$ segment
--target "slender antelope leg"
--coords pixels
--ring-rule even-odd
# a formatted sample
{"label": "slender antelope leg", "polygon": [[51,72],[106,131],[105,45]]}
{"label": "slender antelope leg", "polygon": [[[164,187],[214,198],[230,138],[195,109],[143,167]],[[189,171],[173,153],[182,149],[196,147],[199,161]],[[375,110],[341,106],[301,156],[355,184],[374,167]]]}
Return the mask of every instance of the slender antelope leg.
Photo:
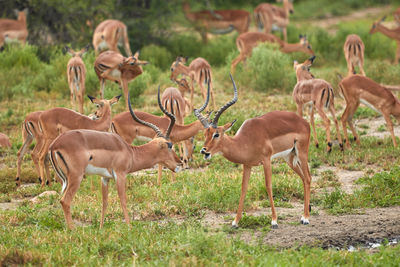
{"label": "slender antelope leg", "polygon": [[397,147],[396,137],[395,137],[393,128],[393,124],[391,120],[390,115],[387,113],[382,113],[387,125],[387,127],[389,131],[390,132],[394,147]]}
{"label": "slender antelope leg", "polygon": [[333,100],[330,104],[329,109],[334,121],[336,129],[338,141],[339,141],[339,146],[340,144],[341,149],[343,149],[343,144],[340,132],[339,124],[337,119],[336,118],[334,106]]}
{"label": "slender antelope leg", "polygon": [[400,55],[400,42],[396,42],[397,46],[396,51],[395,64],[397,65],[399,61]]}
{"label": "slender antelope leg", "polygon": [[323,110],[323,107],[319,106],[320,105],[315,105],[315,107],[317,110],[317,111],[321,117],[323,119],[326,131],[327,141],[327,152],[330,152],[332,148],[331,136],[330,131],[330,121],[329,119]]}
{"label": "slender antelope leg", "polygon": [[[52,140],[47,138],[43,140],[43,145],[39,153],[39,164],[40,176],[42,179],[41,187],[42,185],[42,188],[45,184],[45,167],[46,169],[45,162],[48,149]],[[51,179],[48,179],[47,181],[48,185],[51,185]]]}
{"label": "slender antelope leg", "polygon": [[104,224],[104,220],[108,203],[108,198],[109,182],[109,178],[102,177],[101,183],[102,187],[102,210],[101,217],[100,228],[102,228]]}
{"label": "slender antelope leg", "polygon": [[130,219],[128,213],[126,205],[126,174],[122,173],[117,173],[116,182],[117,190],[120,200],[121,207],[123,211],[125,220],[125,221],[128,225],[130,223]]}
{"label": "slender antelope leg", "polygon": [[161,186],[162,169],[163,168],[161,164],[158,164],[158,178],[157,180],[158,186]]}
{"label": "slender antelope leg", "polygon": [[310,121],[312,126],[314,141],[316,147],[317,147],[318,149],[319,145],[318,139],[315,127],[314,116],[314,105],[312,105],[310,115]]}
{"label": "slender antelope leg", "polygon": [[25,131],[25,125],[23,125],[23,144],[17,153],[17,158],[18,156],[17,163],[17,168],[16,185],[19,186],[20,186],[21,182],[20,180],[21,172],[21,167],[23,158],[29,146],[33,141],[34,137]]}
{"label": "slender antelope leg", "polygon": [[344,112],[343,112],[341,120],[344,133],[344,139],[346,142],[346,147],[349,148],[351,147],[350,144],[348,137],[347,130],[347,125],[345,124],[349,123],[349,127],[350,127],[352,132],[357,141],[358,139],[358,138],[357,134],[354,129],[352,122],[352,118],[355,111],[359,105],[359,101],[352,104],[350,102],[346,101],[347,103],[347,105]]}
{"label": "slender antelope leg", "polygon": [[61,204],[63,209],[66,222],[69,229],[73,229],[75,227],[74,226],[70,209],[71,203],[73,198],[80,186],[80,184],[83,178],[83,175],[70,174],[69,177],[69,182],[65,192],[63,196],[60,201]]}
{"label": "slender antelope leg", "polygon": [[268,195],[271,207],[271,211],[272,215],[271,214],[272,219],[271,222],[272,228],[277,228],[278,226],[277,221],[277,217],[276,213],[273,199],[272,184],[272,179],[271,162],[270,158],[263,160],[263,165],[265,178],[265,182]]}
{"label": "slender antelope leg", "polygon": [[251,170],[251,166],[243,165],[243,171],[242,186],[240,199],[236,217],[232,223],[232,227],[238,228],[238,224],[242,216],[243,207],[245,198],[247,192],[249,177],[250,179]]}

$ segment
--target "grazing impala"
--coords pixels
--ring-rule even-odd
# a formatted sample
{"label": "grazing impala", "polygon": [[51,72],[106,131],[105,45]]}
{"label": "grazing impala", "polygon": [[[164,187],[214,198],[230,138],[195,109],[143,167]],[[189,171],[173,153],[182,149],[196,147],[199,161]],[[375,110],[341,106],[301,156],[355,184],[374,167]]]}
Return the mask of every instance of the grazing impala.
{"label": "grazing impala", "polygon": [[390,29],[381,24],[386,19],[385,15],[383,18],[376,22],[374,22],[369,32],[371,34],[373,34],[377,32],[380,32],[385,35],[391,39],[395,40],[397,45],[395,60],[395,64],[398,64],[400,56],[400,27],[398,27],[394,29]]}
{"label": "grazing impala", "polygon": [[199,32],[201,36],[204,43],[207,43],[207,32],[218,34],[224,34],[229,33],[235,30],[240,33],[247,32],[249,27],[250,21],[250,13],[244,10],[207,10],[195,12],[192,11],[188,2],[183,0],[183,8],[184,14],[187,20],[194,24],[195,29]]}
{"label": "grazing impala", "polygon": [[59,177],[63,181],[61,203],[68,228],[73,228],[73,223],[70,208],[72,200],[80,185],[84,174],[93,174],[102,176],[102,196],[103,202],[101,216],[100,228],[102,228],[108,202],[108,184],[110,179],[115,179],[118,193],[126,224],[129,224],[130,220],[126,206],[126,174],[134,172],[143,169],[150,168],[156,164],[162,164],[166,166],[174,172],[179,170],[180,160],[172,148],[172,144],[169,140],[169,136],[175,121],[175,117],[171,114],[164,110],[171,120],[164,136],[158,127],[148,122],[143,121],[136,116],[131,107],[129,99],[128,101],[132,118],[137,122],[151,128],[157,134],[157,138],[148,143],[141,146],[134,147],[123,140],[119,135],[112,133],[89,130],[74,130],[66,132],[57,138],[50,146],[50,158],[54,169]]}
{"label": "grazing impala", "polygon": [[7,135],[2,133],[0,133],[0,147],[6,147],[10,148],[11,146],[10,140],[9,139]]}
{"label": "grazing impala", "polygon": [[76,52],[67,46],[65,47],[66,51],[73,57],[68,61],[67,68],[67,74],[70,91],[71,104],[76,110],[76,103],[78,100],[79,106],[79,111],[82,115],[84,113],[83,106],[85,90],[86,70],[85,64],[82,59],[83,55],[87,52],[90,46],[88,45],[82,49],[78,52]]}
{"label": "grazing impala", "polygon": [[[134,139],[150,140],[154,137],[154,133],[150,128],[146,127],[134,120],[132,118],[129,112],[124,112],[115,116],[112,121],[111,127],[111,131],[121,136],[127,143],[131,144]],[[193,147],[192,139],[197,133],[203,129],[201,122],[196,121],[188,125],[183,125],[175,124],[175,125],[170,134],[170,139],[173,144],[178,143],[182,141],[191,139],[191,141],[187,142],[186,141],[187,155],[192,155]],[[145,112],[135,111],[136,116],[140,119],[153,124],[163,130],[167,129],[169,122],[168,118],[153,115]],[[161,185],[161,167],[159,167],[158,176],[158,185]],[[158,98],[160,108],[163,109],[160,98]],[[209,99],[209,92],[207,95],[207,99]]]}
{"label": "grazing impala", "polygon": [[[251,172],[253,166],[263,165],[264,169],[265,181],[271,207],[272,215],[272,219],[271,223],[273,228],[277,228],[277,216],[275,210],[272,191],[271,172],[271,159],[283,157],[291,168],[300,176],[303,182],[304,190],[304,213],[301,219],[301,224],[309,224],[310,198],[310,188],[311,178],[308,165],[308,153],[310,137],[310,128],[307,122],[296,114],[292,112],[276,111],[270,112],[258,117],[246,120],[237,132],[235,136],[231,137],[225,133],[231,128],[235,121],[228,123],[223,126],[218,126],[218,121],[222,113],[237,101],[237,90],[231,75],[234,90],[234,98],[229,102],[220,108],[211,122],[201,115],[199,110],[195,110],[196,117],[202,122],[205,129],[205,139],[204,146],[201,151],[206,159],[210,159],[213,154],[221,153],[228,160],[235,163],[243,164],[243,173],[242,188],[236,217],[232,223],[232,227],[237,227],[242,215],[244,201]],[[208,104],[206,101],[202,108]]]}
{"label": "grazing impala", "polygon": [[339,83],[339,87],[346,101],[346,107],[341,118],[344,132],[344,137],[347,149],[350,145],[347,133],[347,124],[348,122],[354,138],[358,145],[360,145],[360,141],[356,131],[352,122],[352,118],[360,103],[360,102],[377,111],[382,114],[386,122],[387,127],[390,132],[393,144],[397,148],[397,144],[393,129],[393,124],[390,117],[392,115],[400,122],[400,103],[390,90],[377,83],[370,78],[359,75],[352,75],[344,79]]}
{"label": "grazing impala", "polygon": [[[161,99],[162,106],[170,113],[176,117],[176,123],[179,125],[184,125],[184,118],[186,114],[187,105],[190,110],[190,104],[183,98],[180,92],[177,88],[173,87],[169,87],[164,90]],[[188,155],[188,150],[186,142],[190,148],[191,144],[191,140],[186,140],[178,143],[179,151],[180,156],[183,158],[183,168],[189,168],[188,162],[191,155]]]}
{"label": "grazing impala", "polygon": [[314,117],[314,109],[316,109],[319,115],[320,115],[324,122],[327,138],[327,151],[330,152],[332,148],[332,145],[330,133],[330,121],[324,110],[324,108],[329,110],[333,118],[336,128],[338,141],[342,150],[343,148],[338,122],[335,115],[334,102],[334,96],[332,86],[324,80],[320,79],[314,79],[314,76],[308,71],[315,57],[314,56],[304,62],[305,63],[299,64],[295,63],[294,67],[296,72],[297,79],[297,83],[294,88],[293,93],[293,98],[297,106],[297,112],[299,116],[303,117],[303,106],[309,102],[311,105],[311,110],[310,119],[313,129],[314,141],[317,148],[319,145],[315,128]]}
{"label": "grazing impala", "polygon": [[359,36],[355,34],[351,34],[347,36],[347,37],[343,47],[345,58],[347,62],[348,74],[346,75],[356,74],[355,70],[355,66],[358,65],[360,70],[361,75],[365,76],[365,73],[363,68],[364,60],[364,51],[365,47],[363,42]]}
{"label": "grazing impala", "polygon": [[100,92],[101,98],[104,98],[104,90],[105,80],[115,81],[122,87],[124,94],[127,111],[128,109],[128,83],[143,73],[142,65],[148,64],[148,62],[139,60],[139,52],[136,52],[135,55],[127,58],[116,52],[112,51],[107,51],[100,54],[96,59],[94,64],[94,68],[97,75],[100,81]]}
{"label": "grazing impala", "polygon": [[6,43],[8,43],[18,41],[22,43],[23,44],[25,44],[28,34],[26,19],[26,17],[27,9],[26,9],[22,11],[16,11],[17,16],[17,20],[7,19],[0,19],[0,49]]}
{"label": "grazing impala", "polygon": [[195,81],[200,87],[202,92],[203,98],[205,101],[207,93],[204,87],[204,84],[210,84],[210,91],[214,109],[216,109],[215,101],[214,97],[212,77],[212,73],[210,64],[203,58],[200,57],[193,60],[189,65],[190,66],[185,66],[188,59],[180,56],[171,64],[171,73],[170,80],[176,81],[179,74],[182,74],[189,77],[191,79],[191,83],[190,87],[191,89],[191,93],[190,102],[191,108],[193,108],[194,86]]}
{"label": "grazing impala", "polygon": [[[16,185],[19,186],[20,184],[21,167],[23,158],[33,140],[36,139],[36,144],[31,154],[31,158],[34,163],[37,174],[40,175],[38,160],[38,154],[42,145],[42,138],[39,128],[38,124],[39,118],[43,111],[37,111],[31,113],[27,115],[22,125],[22,132],[23,144],[17,153],[18,160],[17,161],[17,166]],[[47,179],[50,179],[48,168],[46,164],[46,171]],[[39,175],[39,182],[43,181]]]}
{"label": "grazing impala", "polygon": [[[279,30],[281,29],[283,33],[284,40],[287,41],[287,27],[289,23],[289,14],[293,14],[293,5],[292,0],[283,0],[283,7],[278,7],[274,5],[267,3],[262,3],[257,6],[254,10],[255,22],[260,30],[264,29],[265,33],[269,33],[276,28]],[[282,0],[278,1],[276,2],[282,2]]]}
{"label": "grazing impala", "polygon": [[[94,120],[86,116],[69,109],[63,108],[53,108],[43,112],[39,118],[39,128],[42,134],[43,144],[39,153],[39,161],[40,177],[42,177],[42,187],[45,183],[43,178],[44,176],[44,166],[45,158],[48,152],[48,148],[53,140],[62,133],[75,129],[88,129],[102,131],[108,131],[111,124],[111,106],[119,101],[120,95],[108,100],[100,100],[90,96],[88,96],[90,99],[98,108],[95,115],[98,119]],[[50,184],[52,180],[48,180],[47,183]]]}
{"label": "grazing impala", "polygon": [[313,55],[314,53],[307,39],[306,35],[299,35],[299,43],[291,44],[285,42],[281,40],[273,34],[258,32],[248,32],[242,34],[237,37],[236,42],[237,47],[239,51],[239,56],[234,59],[231,64],[231,72],[234,73],[237,64],[244,60],[251,55],[253,48],[254,48],[261,43],[267,42],[270,43],[275,43],[279,44],[281,52],[285,53],[298,52],[302,52],[308,54]]}
{"label": "grazing impala", "polygon": [[95,30],[93,36],[93,45],[96,55],[107,49],[113,51],[120,53],[118,46],[124,46],[125,51],[128,57],[132,55],[130,48],[127,32],[127,28],[125,24],[120,21],[116,20],[105,20],[98,25]]}

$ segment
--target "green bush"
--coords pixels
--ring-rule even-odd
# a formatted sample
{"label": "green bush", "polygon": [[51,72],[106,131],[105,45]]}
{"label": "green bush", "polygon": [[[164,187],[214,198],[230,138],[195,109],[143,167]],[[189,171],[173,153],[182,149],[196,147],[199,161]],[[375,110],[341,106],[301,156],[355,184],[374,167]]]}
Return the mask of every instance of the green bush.
{"label": "green bush", "polygon": [[244,67],[245,71],[241,72],[238,80],[243,84],[245,84],[252,88],[259,91],[270,92],[274,90],[281,93],[286,92],[291,92],[295,84],[295,73],[292,67],[293,64],[289,55],[281,53],[278,49],[278,46],[274,44],[261,44],[253,49],[252,56],[247,59],[246,66]]}
{"label": "green bush", "polygon": [[163,70],[168,70],[171,64],[174,60],[175,58],[167,48],[156,45],[150,45],[143,48],[142,48],[140,56],[143,60],[149,61],[151,65],[153,65]]}
{"label": "green bush", "polygon": [[200,52],[200,56],[204,58],[209,62],[212,67],[224,65],[228,56],[231,51],[235,51],[237,50],[235,42],[236,36],[233,39],[231,35],[226,35],[224,36],[219,36],[209,41],[207,45],[203,45]]}

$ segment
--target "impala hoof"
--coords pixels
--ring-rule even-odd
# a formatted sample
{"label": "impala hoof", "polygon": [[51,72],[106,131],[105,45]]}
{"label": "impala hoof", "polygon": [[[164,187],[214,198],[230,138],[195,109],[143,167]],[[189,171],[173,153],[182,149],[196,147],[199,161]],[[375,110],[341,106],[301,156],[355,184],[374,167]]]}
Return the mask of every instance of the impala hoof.
{"label": "impala hoof", "polygon": [[276,221],[272,221],[271,224],[271,228],[274,229],[278,229],[278,225]]}
{"label": "impala hoof", "polygon": [[42,181],[41,177],[38,177],[39,184],[40,183],[42,183]]}
{"label": "impala hoof", "polygon": [[238,224],[235,220],[233,221],[232,222],[231,227],[234,229],[238,229],[239,228]]}
{"label": "impala hoof", "polygon": [[308,219],[307,219],[302,216],[300,223],[304,225],[306,225],[310,224]]}
{"label": "impala hoof", "polygon": [[47,185],[51,184],[50,183],[47,179],[46,184]]}
{"label": "impala hoof", "polygon": [[319,148],[319,144],[317,143],[315,144],[316,148]]}

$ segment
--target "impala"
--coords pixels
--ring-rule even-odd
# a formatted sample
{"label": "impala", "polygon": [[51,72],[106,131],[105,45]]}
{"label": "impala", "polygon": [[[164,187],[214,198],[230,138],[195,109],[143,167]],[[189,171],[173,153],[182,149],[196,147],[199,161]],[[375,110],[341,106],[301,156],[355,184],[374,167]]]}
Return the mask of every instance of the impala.
{"label": "impala", "polygon": [[394,13],[393,15],[397,25],[398,27],[400,24],[400,8],[397,8]]}
{"label": "impala", "polygon": [[[48,148],[53,140],[62,133],[75,129],[88,129],[102,131],[108,131],[111,123],[111,105],[117,103],[120,97],[120,95],[108,100],[100,100],[93,97],[89,96],[91,102],[95,104],[98,108],[95,115],[98,119],[94,120],[86,116],[69,109],[63,108],[53,108],[43,112],[39,118],[39,127],[43,139],[38,158],[39,158],[39,163],[40,177],[42,177],[42,186],[44,186],[44,166],[45,158],[48,152]],[[50,184],[52,180],[48,180],[47,183]]]}
{"label": "impala", "polygon": [[[184,118],[186,115],[187,106],[190,110],[190,105],[182,96],[180,92],[177,88],[173,87],[169,87],[164,90],[161,99],[162,106],[170,113],[176,117],[176,123],[179,125],[184,125]],[[191,147],[190,140],[186,140],[178,143],[180,156],[183,158],[183,167],[188,169],[188,161],[192,154],[188,155],[188,151],[187,144],[188,142],[188,147]]]}
{"label": "impala", "polygon": [[[114,117],[111,124],[111,131],[121,136],[127,143],[131,144],[134,139],[151,140],[154,136],[154,132],[147,127],[133,119],[132,118],[130,112],[123,112]],[[186,141],[187,154],[188,156],[192,155],[193,149],[193,138],[197,133],[204,129],[200,121],[196,121],[188,125],[183,125],[175,124],[169,136],[170,139],[173,144],[178,143],[182,141],[191,139],[190,141]],[[168,118],[153,115],[145,112],[135,111],[136,116],[140,119],[146,121],[155,125],[162,130],[167,129],[169,122]],[[162,170],[159,164],[158,177],[157,183],[161,186],[161,178]],[[159,105],[162,110],[164,109],[162,106],[160,98],[158,96]],[[209,99],[209,92],[207,95],[207,99]]]}
{"label": "impala", "polygon": [[400,27],[398,27],[394,29],[390,29],[381,24],[386,19],[385,15],[383,18],[376,22],[374,22],[369,32],[371,34],[373,34],[377,32],[380,32],[385,35],[391,39],[395,40],[397,45],[395,60],[395,64],[399,64],[398,63],[400,56]]}
{"label": "impala", "polygon": [[[22,125],[22,132],[23,144],[17,153],[18,160],[17,161],[17,166],[16,185],[19,186],[20,184],[21,167],[23,158],[33,140],[36,139],[36,144],[31,154],[31,158],[34,163],[37,174],[40,175],[38,160],[38,152],[42,145],[41,133],[39,129],[38,124],[39,118],[43,111],[37,111],[31,113],[27,115]],[[46,171],[47,179],[50,179],[48,168],[46,164]],[[41,178],[39,175],[39,181],[42,182]]]}
{"label": "impala", "polygon": [[361,75],[365,76],[365,73],[363,68],[364,60],[364,51],[365,47],[363,42],[359,36],[355,34],[351,34],[347,36],[347,37],[343,48],[345,57],[347,64],[348,74],[346,75],[356,74],[355,70],[355,66],[358,65],[360,70]]}
{"label": "impala", "polygon": [[23,44],[25,44],[28,34],[26,19],[26,17],[27,9],[26,9],[22,11],[16,11],[17,16],[17,20],[7,19],[0,19],[0,49],[6,43],[8,43],[18,41],[22,43]]}
{"label": "impala", "polygon": [[329,109],[335,124],[340,148],[343,149],[343,147],[338,122],[335,115],[334,100],[334,96],[332,86],[324,80],[320,79],[314,79],[314,76],[308,71],[315,58],[315,55],[301,64],[297,64],[295,61],[295,68],[297,79],[297,83],[294,88],[293,93],[293,98],[297,106],[297,112],[299,116],[303,117],[303,105],[310,103],[311,107],[310,121],[313,128],[314,142],[318,149],[319,145],[315,128],[314,117],[314,109],[316,109],[318,113],[324,121],[327,139],[327,151],[330,152],[332,148],[332,145],[330,133],[330,121],[324,110],[325,109]]}
{"label": "impala", "polygon": [[352,122],[352,118],[360,103],[360,102],[377,111],[382,114],[386,122],[388,130],[390,131],[394,147],[397,147],[397,144],[393,129],[393,124],[390,117],[392,115],[400,122],[400,103],[399,101],[388,88],[386,88],[367,77],[359,75],[352,75],[344,79],[339,83],[339,87],[346,101],[346,107],[342,115],[341,120],[344,132],[344,137],[347,148],[350,148],[350,145],[347,133],[347,124],[348,122],[354,137],[354,139],[360,146],[360,141],[356,131]]}
{"label": "impala", "polygon": [[130,48],[127,32],[127,28],[125,24],[120,21],[116,20],[105,20],[98,25],[95,30],[93,36],[93,45],[96,55],[107,49],[113,51],[120,53],[118,46],[124,46],[125,51],[128,56],[132,55]]}
{"label": "impala", "polygon": [[291,44],[285,42],[281,40],[273,34],[258,32],[248,32],[242,34],[237,37],[236,42],[237,47],[239,51],[239,56],[234,59],[231,64],[231,72],[234,73],[236,68],[236,65],[251,55],[253,48],[254,48],[261,43],[269,42],[267,43],[277,43],[280,47],[280,51],[284,53],[301,52],[312,55],[315,55],[307,39],[306,35],[299,35],[299,43]]}
{"label": "impala", "polygon": [[[232,223],[232,227],[237,227],[242,215],[244,201],[252,168],[254,166],[263,165],[264,169],[265,181],[271,207],[272,215],[272,220],[271,222],[273,229],[278,227],[276,214],[273,199],[271,176],[271,159],[283,157],[291,168],[300,176],[303,182],[304,190],[304,212],[300,222],[303,224],[309,224],[310,199],[310,188],[311,178],[308,166],[308,153],[310,137],[310,128],[308,123],[302,118],[292,112],[278,111],[270,112],[258,117],[246,120],[237,132],[235,136],[229,137],[226,133],[233,125],[236,120],[223,126],[218,126],[218,121],[222,113],[237,101],[237,88],[231,75],[234,91],[234,98],[218,110],[212,122],[203,117],[198,109],[194,111],[197,117],[202,123],[205,130],[205,138],[204,147],[200,150],[206,159],[210,159],[214,154],[221,153],[228,160],[235,163],[243,164],[243,171],[242,188],[236,217]],[[208,103],[207,100],[201,109],[202,111]]]}
{"label": "impala", "polygon": [[9,138],[6,134],[0,133],[0,147],[6,147],[10,148],[11,146],[11,144]]}
{"label": "impala", "polygon": [[191,79],[191,83],[190,87],[191,91],[190,104],[192,109],[194,101],[193,99],[194,97],[194,81],[200,86],[202,92],[203,98],[205,101],[207,93],[204,87],[204,84],[210,84],[210,91],[214,109],[216,109],[213,87],[211,66],[205,59],[200,57],[195,59],[187,66],[184,64],[187,62],[187,58],[181,57],[180,56],[171,64],[171,73],[170,80],[176,81],[179,74],[182,74],[189,77]]}
{"label": "impala", "polygon": [[118,83],[120,87],[122,87],[124,94],[127,111],[128,109],[128,83],[143,73],[142,65],[148,64],[148,62],[139,60],[139,52],[136,52],[134,56],[125,57],[118,53],[113,51],[107,51],[100,54],[96,59],[94,64],[94,68],[97,75],[100,81],[100,92],[101,98],[104,98],[104,90],[105,80],[113,81]]}
{"label": "impala", "polygon": [[90,46],[88,44],[86,47],[77,52],[76,52],[67,46],[66,45],[65,50],[73,57],[68,61],[67,68],[67,74],[70,91],[71,105],[75,108],[77,100],[79,104],[79,111],[82,115],[84,113],[83,106],[85,90],[86,70],[85,64],[82,59],[83,55],[87,52]]}
{"label": "impala", "polygon": [[185,16],[187,20],[194,24],[195,29],[199,32],[201,36],[204,43],[207,43],[207,31],[216,34],[224,34],[229,33],[235,30],[240,33],[247,32],[249,27],[250,21],[250,13],[246,11],[242,10],[221,10],[209,11],[207,10],[195,12],[192,11],[188,2],[183,0],[183,11]]}
{"label": "impala", "polygon": [[[271,31],[276,29],[278,30],[282,30],[285,42],[287,39],[287,27],[289,23],[289,14],[292,14],[294,12],[293,7],[293,2],[290,0],[283,0],[283,7],[278,7],[274,5],[267,3],[262,3],[257,6],[254,10],[255,22],[260,30],[264,29],[265,33],[271,33]],[[276,2],[282,2],[282,0],[278,1]]]}
{"label": "impala", "polygon": [[80,185],[84,174],[93,174],[102,176],[102,195],[103,203],[102,207],[100,228],[104,227],[103,226],[105,214],[108,203],[108,185],[110,178],[115,179],[118,193],[121,205],[124,215],[125,222],[129,225],[130,220],[126,206],[126,175],[139,170],[149,168],[157,164],[162,164],[166,166],[174,172],[179,170],[180,160],[172,148],[172,144],[169,140],[169,136],[175,121],[175,117],[163,109],[170,119],[170,123],[164,136],[159,128],[148,122],[140,120],[134,113],[128,99],[130,112],[133,119],[137,122],[150,128],[157,134],[157,138],[148,143],[141,146],[134,147],[124,141],[119,135],[112,133],[89,130],[74,130],[64,133],[55,140],[50,147],[50,158],[54,169],[59,177],[63,181],[61,203],[68,228],[73,228],[73,223],[70,208],[72,200]]}

